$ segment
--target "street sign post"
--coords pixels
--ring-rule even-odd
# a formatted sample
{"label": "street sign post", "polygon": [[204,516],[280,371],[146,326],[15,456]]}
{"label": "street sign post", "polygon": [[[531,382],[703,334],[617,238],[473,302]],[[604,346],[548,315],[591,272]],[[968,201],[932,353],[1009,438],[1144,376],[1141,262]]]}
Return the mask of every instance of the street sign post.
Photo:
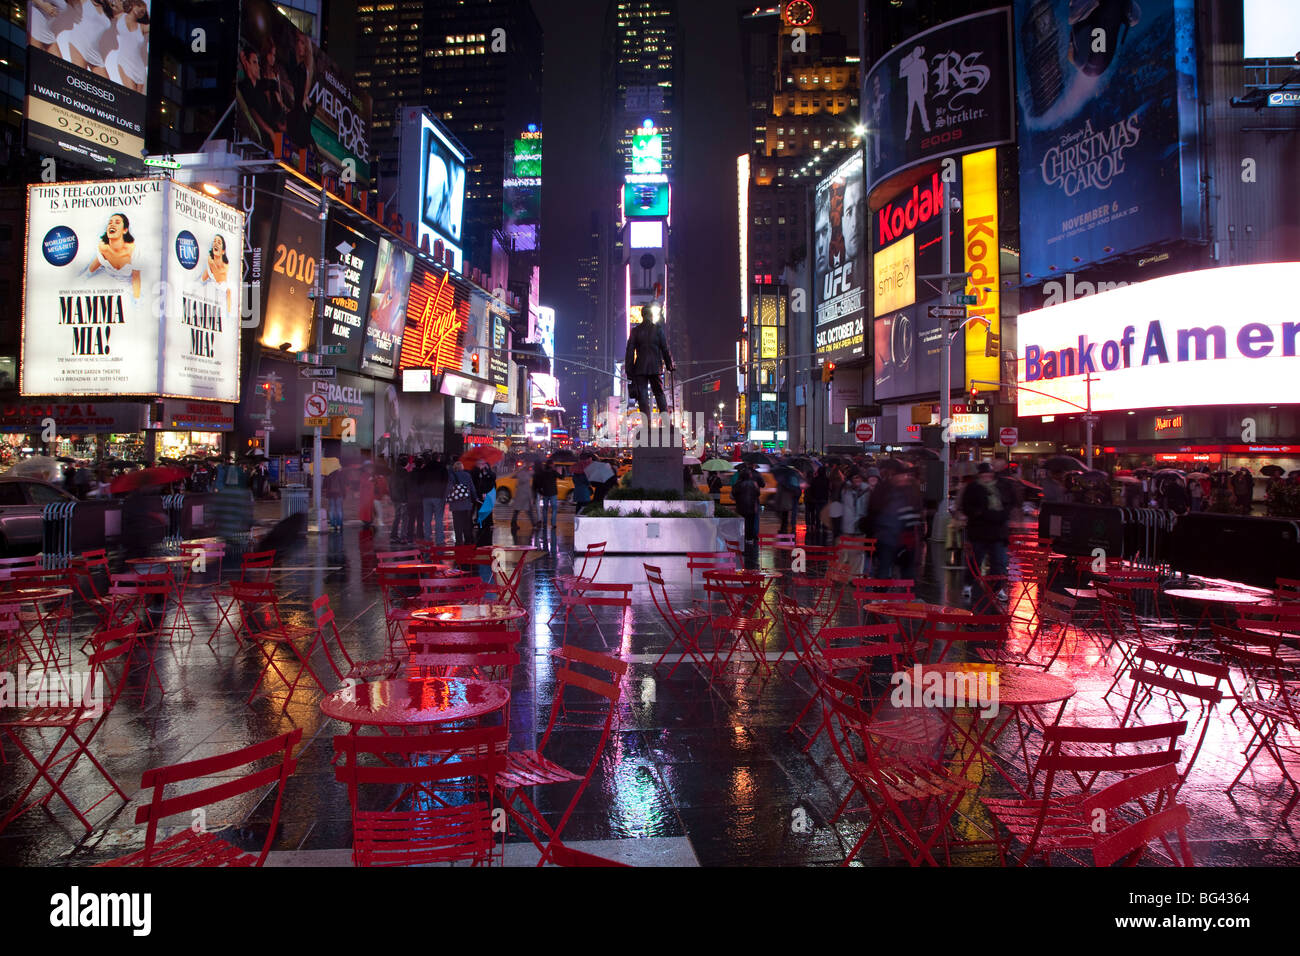
{"label": "street sign post", "polygon": [[300,369],[300,377],[306,379],[331,379],[336,378],[337,370],[336,366],[322,366],[318,367],[310,366],[302,366]]}
{"label": "street sign post", "polygon": [[[325,395],[314,393],[306,396],[303,408],[304,419],[317,419],[326,418],[328,410],[328,404]],[[305,427],[318,427],[312,424]]]}
{"label": "street sign post", "polygon": [[347,346],[339,344],[333,345],[322,345],[318,350],[318,354],[323,356],[328,355],[344,355],[347,351]]}
{"label": "street sign post", "polygon": [[856,425],[855,434],[858,441],[865,443],[870,443],[874,437],[874,427],[870,422],[860,421]]}
{"label": "street sign post", "polygon": [[1001,444],[1009,448],[1012,447],[1018,443],[1018,428],[1014,427],[1003,427],[999,433],[999,440]]}
{"label": "street sign post", "polygon": [[954,301],[960,305],[976,305],[978,300],[976,295],[972,294],[955,294],[953,297]]}
{"label": "street sign post", "polygon": [[320,354],[308,351],[297,352],[297,362],[313,365],[321,365]]}
{"label": "street sign post", "polygon": [[966,316],[966,310],[964,306],[955,306],[940,305],[928,307],[928,316],[933,319],[964,319]]}

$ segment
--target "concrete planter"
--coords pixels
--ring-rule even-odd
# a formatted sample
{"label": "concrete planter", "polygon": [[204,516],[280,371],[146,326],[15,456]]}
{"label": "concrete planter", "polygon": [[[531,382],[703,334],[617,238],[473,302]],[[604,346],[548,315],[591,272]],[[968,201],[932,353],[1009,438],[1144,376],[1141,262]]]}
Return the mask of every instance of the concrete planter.
{"label": "concrete planter", "polygon": [[714,501],[692,501],[688,500],[666,501],[633,499],[617,500],[606,499],[605,508],[626,514],[635,510],[647,515],[654,511],[690,514],[712,518],[714,514]]}
{"label": "concrete planter", "polygon": [[[672,518],[580,517],[575,518],[574,540],[576,552],[581,552],[594,543],[605,542],[608,554],[682,554],[690,552],[722,552],[726,550],[726,540],[743,540],[744,527],[743,518],[688,517]],[[712,504],[703,502],[684,502],[680,504]]]}

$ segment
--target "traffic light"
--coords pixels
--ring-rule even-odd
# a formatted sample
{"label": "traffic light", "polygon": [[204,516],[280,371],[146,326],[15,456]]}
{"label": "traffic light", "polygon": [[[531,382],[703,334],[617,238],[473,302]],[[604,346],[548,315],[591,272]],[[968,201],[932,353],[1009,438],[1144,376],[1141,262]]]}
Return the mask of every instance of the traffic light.
{"label": "traffic light", "polygon": [[475,352],[471,354],[471,368],[472,374],[477,375],[479,374],[480,364],[480,358],[479,353]]}
{"label": "traffic light", "polygon": [[829,384],[833,383],[835,364],[834,362],[827,362],[822,369],[822,383]]}
{"label": "traffic light", "polygon": [[283,401],[283,390],[282,383],[276,382],[274,385],[274,401]]}

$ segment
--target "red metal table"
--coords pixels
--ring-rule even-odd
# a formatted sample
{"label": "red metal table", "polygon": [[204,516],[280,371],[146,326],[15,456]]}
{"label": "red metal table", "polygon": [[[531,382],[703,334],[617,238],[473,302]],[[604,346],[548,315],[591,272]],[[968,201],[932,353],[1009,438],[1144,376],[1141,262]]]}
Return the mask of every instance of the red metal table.
{"label": "red metal table", "polygon": [[411,611],[411,619],[429,627],[452,631],[479,628],[498,628],[505,627],[524,618],[528,612],[522,608],[498,604],[468,604],[464,605],[439,605]]}
{"label": "red metal table", "polygon": [[1176,602],[1181,601],[1201,606],[1201,612],[1194,627],[1200,628],[1207,618],[1212,620],[1214,609],[1223,610],[1234,606],[1259,604],[1265,600],[1265,595],[1240,591],[1224,588],[1194,588],[1178,589],[1167,589],[1163,592],[1174,603],[1175,611],[1174,618],[1180,637],[1183,637],[1181,617],[1176,613]]}
{"label": "red metal table", "polygon": [[[30,603],[35,611],[18,611],[18,619],[26,635],[29,645],[43,662],[56,666],[59,658],[59,622],[66,619],[69,623],[69,665],[71,661],[71,628],[72,614],[67,602],[74,592],[71,588],[39,586],[15,588],[7,594],[23,602]],[[48,660],[35,643],[33,635],[38,628],[45,650],[51,656]],[[49,606],[57,602],[59,606],[52,611]],[[6,603],[1,597],[0,603]]]}
{"label": "red metal table", "polygon": [[[178,555],[168,555],[128,559],[126,563],[131,566],[135,573],[149,573],[150,568],[158,568],[171,573],[173,594],[176,602],[177,611],[173,621],[183,617],[185,628],[193,635],[194,631],[185,606],[185,592],[191,568],[196,559],[194,553]],[[180,627],[175,622],[172,626],[172,634]]]}
{"label": "red metal table", "polygon": [[509,699],[509,691],[499,684],[458,678],[429,677],[398,679],[355,684],[345,687],[322,699],[320,706],[323,715],[350,724],[353,734],[363,727],[403,730],[436,724],[474,720],[487,716],[503,708]]}
{"label": "red metal table", "polygon": [[[996,686],[996,700],[991,692],[984,701],[946,699],[937,709],[952,729],[954,744],[960,736],[970,745],[958,775],[964,777],[975,760],[981,757],[1024,797],[1032,796],[1035,770],[1027,744],[1029,725],[1044,728],[1058,723],[1068,702],[1077,691],[1074,683],[1063,677],[1032,668],[971,662],[915,665],[904,672],[909,685],[916,676],[925,688],[926,675],[937,675],[943,688],[953,686],[947,675],[997,674],[996,685],[985,685],[991,690]],[[1022,788],[1002,767],[993,749],[1000,737],[1014,721],[1017,733],[1016,748],[1025,767],[1028,789]],[[1036,708],[1059,703],[1050,725],[1041,717]],[[970,711],[970,727],[965,727],[955,716],[956,711]],[[994,702],[998,710],[988,714],[983,713]],[[999,724],[998,717],[1005,714]]]}

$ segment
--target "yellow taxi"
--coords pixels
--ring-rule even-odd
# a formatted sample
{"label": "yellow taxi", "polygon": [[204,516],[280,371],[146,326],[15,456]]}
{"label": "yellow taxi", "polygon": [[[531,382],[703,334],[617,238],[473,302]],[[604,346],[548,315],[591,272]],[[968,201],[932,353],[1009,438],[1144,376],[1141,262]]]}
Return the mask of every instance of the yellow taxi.
{"label": "yellow taxi", "polygon": [[[509,504],[515,496],[517,483],[513,473],[502,477],[497,478],[497,500],[499,504]],[[572,493],[574,485],[572,477],[566,474],[560,474],[557,479],[557,498],[561,501],[566,501]]]}
{"label": "yellow taxi", "polygon": [[[760,490],[760,505],[768,505],[778,489],[777,483],[771,473],[760,473],[755,476],[759,480]],[[726,507],[734,508],[734,499],[732,495],[731,473],[722,473],[722,486],[719,504]],[[705,495],[709,494],[706,475],[702,474],[694,475],[696,488]]]}

